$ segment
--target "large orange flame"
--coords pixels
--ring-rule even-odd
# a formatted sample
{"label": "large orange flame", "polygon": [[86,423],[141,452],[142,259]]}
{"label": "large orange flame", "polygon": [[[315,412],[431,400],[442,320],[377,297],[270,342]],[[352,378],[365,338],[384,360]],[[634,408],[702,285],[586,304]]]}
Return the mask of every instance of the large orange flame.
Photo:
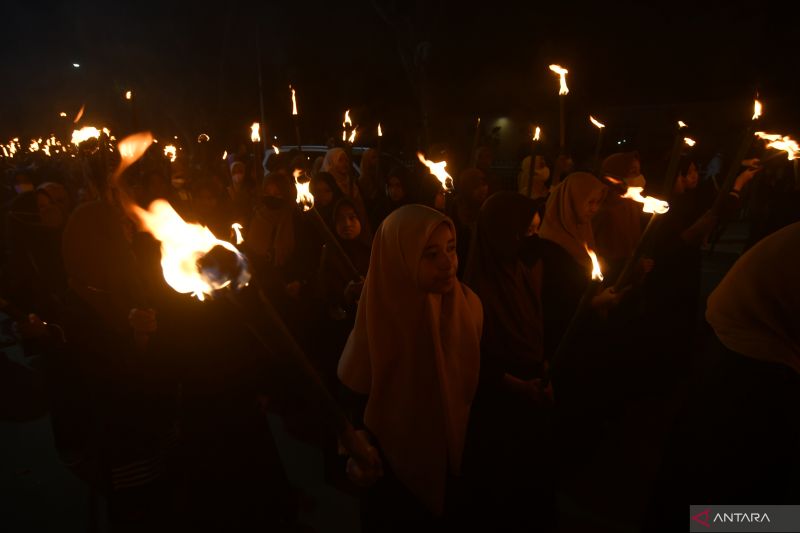
{"label": "large orange flame", "polygon": [[94,127],[90,126],[86,126],[78,130],[74,130],[72,134],[71,142],[76,146],[85,141],[91,138],[99,138],[101,131]]}
{"label": "large orange flame", "polygon": [[752,117],[752,120],[756,120],[761,117],[763,109],[761,103],[758,99],[754,99],[754,113]]}
{"label": "large orange flame", "polygon": [[684,143],[691,147],[695,146],[696,142],[696,141],[691,138],[687,137],[684,137]]}
{"label": "large orange flame", "polygon": [[592,280],[603,281],[604,277],[602,273],[596,253],[592,249],[591,250],[585,242],[584,247],[591,260],[592,264]]}
{"label": "large orange flame", "polygon": [[640,195],[644,188],[640,187],[628,187],[626,193],[621,197],[631,199],[642,204],[642,211],[646,213],[657,214],[665,214],[669,209],[669,204],[665,201],[648,196],[647,197]]}
{"label": "large orange flame", "polygon": [[534,132],[532,139],[534,141],[538,141],[540,140],[541,130],[539,126],[536,126]]}
{"label": "large orange flame", "polygon": [[566,81],[566,75],[568,72],[568,70],[556,64],[552,64],[548,66],[550,70],[559,75],[560,79],[560,84],[559,95],[565,95],[569,93],[569,90]]}
{"label": "large orange flame", "polygon": [[425,165],[429,170],[441,183],[444,190],[449,192],[453,190],[453,179],[445,169],[447,165],[446,161],[437,162],[437,163],[426,159],[422,153],[418,152],[418,160]]}
{"label": "large orange flame", "polygon": [[296,197],[296,201],[298,205],[302,206],[304,212],[313,208],[314,204],[314,197],[309,188],[310,186],[310,180],[302,182],[298,181],[298,179],[303,173],[301,169],[296,169],[293,174],[297,191]]}
{"label": "large orange flame", "polygon": [[260,125],[258,122],[254,122],[250,127],[251,133],[251,141],[255,143],[261,141],[260,132]]}
{"label": "large orange flame", "polygon": [[798,152],[800,152],[800,147],[796,141],[787,136],[783,136],[779,134],[770,134],[760,131],[755,133],[756,136],[767,141],[767,147],[786,152],[788,160],[793,160],[798,158]]}

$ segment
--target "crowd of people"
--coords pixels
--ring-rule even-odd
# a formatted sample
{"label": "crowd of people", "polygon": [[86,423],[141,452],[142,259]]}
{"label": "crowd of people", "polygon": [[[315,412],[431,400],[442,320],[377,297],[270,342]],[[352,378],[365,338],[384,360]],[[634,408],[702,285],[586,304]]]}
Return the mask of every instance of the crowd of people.
{"label": "crowd of people", "polygon": [[[37,373],[1,358],[0,415],[13,421],[50,412],[56,448],[65,465],[108,502],[110,521],[123,531],[297,530],[301,498],[289,482],[266,417],[278,413],[289,431],[324,454],[326,483],[359,496],[363,531],[449,530],[457,526],[498,531],[560,531],[557,493],[581,477],[619,412],[647,397],[679,398],[660,471],[647,490],[653,494],[644,522],[654,530],[667,526],[659,512],[684,513],[687,503],[749,501],[754,486],[773,483],[771,504],[792,503],[779,484],[797,474],[797,431],[784,413],[797,393],[800,348],[796,281],[800,244],[800,184],[788,164],[728,161],[738,175],[730,190],[702,174],[702,163],[684,154],[673,183],[644,179],[638,152],[616,152],[584,168],[567,156],[533,152],[520,161],[517,180],[503,180],[493,171],[491,146],[477,147],[470,166],[456,171],[453,195],[421,165],[393,163],[372,148],[355,157],[351,145],[334,146],[314,161],[298,150],[269,155],[262,166],[243,145],[224,160],[200,148],[169,163],[155,145],[117,181],[110,180],[115,158],[102,139],[83,142],[77,157],[18,154],[7,166],[2,199],[2,309]],[[184,220],[209,227],[217,238],[236,242],[233,223],[243,226],[242,249],[254,280],[303,351],[327,393],[347,416],[368,456],[354,454],[302,381],[293,379],[284,359],[268,355],[247,322],[219,297],[203,303],[169,288],[161,270],[159,244],[120,204],[124,196],[146,209],[155,198],[166,198]],[[712,295],[706,313],[702,283],[703,252],[731,221],[749,223],[748,249]],[[615,283],[638,247],[650,215],[608,183],[639,188],[670,203],[624,283]],[[318,220],[296,203],[295,170],[309,178]],[[719,378],[696,396],[691,375],[700,353]],[[711,416],[716,429],[698,430],[695,449],[679,435]],[[598,255],[606,283],[592,284],[590,249]],[[718,474],[745,456],[749,470]]]}

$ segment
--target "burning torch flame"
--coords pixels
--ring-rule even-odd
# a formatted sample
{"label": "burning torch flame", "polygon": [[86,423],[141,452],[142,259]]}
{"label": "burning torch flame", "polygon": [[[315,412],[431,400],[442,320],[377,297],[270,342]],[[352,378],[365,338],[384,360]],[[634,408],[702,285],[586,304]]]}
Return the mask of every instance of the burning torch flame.
{"label": "burning torch flame", "polygon": [[251,131],[251,141],[255,143],[261,141],[260,132],[260,125],[258,122],[254,122],[250,127]]}
{"label": "burning torch flame", "polygon": [[80,109],[73,121],[74,124],[78,124],[77,123],[82,117],[84,113],[85,109],[85,103]]}
{"label": "burning torch flame", "polygon": [[755,120],[759,118],[762,114],[762,106],[761,102],[757,99],[755,99],[754,102],[754,113],[751,120]]}
{"label": "burning torch flame", "polygon": [[29,151],[31,152],[38,151],[40,147],[39,148],[39,144],[36,140],[32,140],[29,147]]}
{"label": "burning torch flame", "polygon": [[207,142],[210,140],[210,136],[204,133],[202,133],[198,136],[197,141],[198,143]]}
{"label": "burning torch flame", "polygon": [[669,204],[665,201],[654,198],[649,196],[645,197],[641,195],[643,188],[641,187],[628,187],[626,193],[620,197],[627,198],[643,204],[642,211],[646,213],[657,214],[665,214],[669,209]]}
{"label": "burning torch flame", "polygon": [[314,207],[314,197],[310,191],[310,180],[301,183],[297,180],[303,173],[301,169],[296,169],[293,174],[294,176],[297,192],[296,199],[297,204],[303,207],[304,212],[308,211]]}
{"label": "burning torch flame", "polygon": [[797,142],[787,136],[782,136],[778,134],[768,134],[764,132],[756,132],[755,135],[762,139],[769,141],[766,146],[769,148],[785,151],[787,154],[788,160],[795,160],[798,156],[798,152],[800,152],[800,147]]}
{"label": "burning torch flame", "polygon": [[176,147],[173,145],[166,145],[163,151],[165,156],[166,156],[170,159],[170,163],[175,161],[177,156],[176,153]]}
{"label": "burning torch flame", "polygon": [[225,161],[227,160],[227,155],[228,157],[227,151],[225,150],[222,157],[222,160]]}
{"label": "burning torch flame", "polygon": [[296,92],[294,88],[290,85],[292,102],[292,115],[297,116],[298,114],[297,104],[296,99]]}
{"label": "burning torch flame", "polygon": [[235,234],[236,238],[236,243],[237,245],[241,245],[243,243],[244,239],[242,235],[241,231],[244,227],[239,223],[233,223],[231,227],[233,230]]}
{"label": "burning torch flame", "polygon": [[684,143],[691,147],[695,146],[696,142],[696,141],[688,137],[684,137]]}
{"label": "burning torch flame", "polygon": [[553,64],[549,65],[549,69],[560,76],[560,84],[559,95],[565,95],[569,93],[569,90],[566,83],[566,75],[569,71],[559,65]]}
{"label": "burning torch flame", "polygon": [[[191,294],[201,300],[215,291],[235,283],[235,288],[241,288],[249,283],[250,275],[246,267],[246,259],[232,244],[217,239],[208,228],[197,224],[188,224],[179,216],[167,201],[158,199],[151,203],[147,210],[139,207],[123,194],[122,198],[126,208],[138,221],[141,228],[151,233],[157,240],[161,241],[161,263],[164,279],[177,292]],[[242,268],[235,280],[229,279],[221,280],[198,269],[198,261],[216,246],[220,246],[235,254]],[[125,168],[137,160],[143,154],[153,141],[152,135],[147,132],[133,135],[122,140],[119,144],[121,159],[119,168],[115,172],[115,180]]]}
{"label": "burning torch flame", "polygon": [[381,127],[381,125],[379,122],[378,127],[378,137],[382,137],[383,135]]}
{"label": "burning torch flame", "polygon": [[584,247],[591,260],[592,264],[592,280],[599,281],[603,281],[604,278],[602,273],[596,253],[588,247],[587,243],[584,243]]}
{"label": "burning torch flame", "polygon": [[132,98],[132,91],[128,90],[125,94],[125,99],[127,100],[131,100]]}
{"label": "burning torch flame", "polygon": [[533,141],[538,141],[540,140],[541,130],[539,126],[536,126],[535,129],[533,137],[532,136]]}
{"label": "burning torch flame", "polygon": [[345,128],[348,126],[352,126],[352,122],[350,118],[349,112],[349,108],[345,113],[344,120],[341,127]]}
{"label": "burning torch flame", "polygon": [[679,129],[686,128],[687,126],[687,124],[680,120],[678,122]]}
{"label": "burning torch flame", "polygon": [[91,138],[99,138],[100,132],[97,128],[89,126],[85,126],[79,130],[74,130],[72,134],[71,142],[76,146],[85,141]]}
{"label": "burning torch flame", "polygon": [[598,128],[600,129],[605,128],[605,125],[596,120],[595,118],[590,115],[589,118],[592,124],[593,124]]}
{"label": "burning torch flame", "polygon": [[67,113],[65,112],[60,112],[59,115],[61,117],[67,117]]}
{"label": "burning torch flame", "polygon": [[348,141],[351,144],[353,144],[356,138],[357,129],[353,129],[349,138]]}
{"label": "burning torch flame", "polygon": [[441,183],[444,190],[449,192],[453,190],[453,179],[445,169],[447,164],[446,161],[443,161],[436,163],[426,159],[421,152],[418,152],[418,158],[420,162],[427,166],[431,174],[433,174]]}
{"label": "burning torch flame", "polygon": [[273,150],[276,155],[279,154],[280,154],[280,150],[276,145],[272,145]]}

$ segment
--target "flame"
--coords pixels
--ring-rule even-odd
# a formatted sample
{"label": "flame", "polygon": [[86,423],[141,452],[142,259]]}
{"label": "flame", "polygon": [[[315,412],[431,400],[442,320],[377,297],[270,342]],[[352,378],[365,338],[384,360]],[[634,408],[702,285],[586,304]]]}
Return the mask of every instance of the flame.
{"label": "flame", "polygon": [[604,277],[602,273],[596,253],[588,247],[588,245],[584,242],[584,247],[591,260],[592,264],[592,280],[599,281],[603,281]]}
{"label": "flame", "polygon": [[353,144],[356,138],[357,129],[353,129],[349,138],[348,141],[351,144]]}
{"label": "flame", "polygon": [[29,150],[30,152],[39,151],[40,147],[39,148],[39,144],[36,140],[32,140],[29,146]]}
{"label": "flame", "polygon": [[108,137],[109,135],[110,137],[110,131],[109,129],[104,127],[101,131]]}
{"label": "flame", "polygon": [[296,99],[296,92],[294,88],[290,85],[292,102],[292,115],[297,116],[298,114],[297,104]]}
{"label": "flame", "polygon": [[688,137],[684,137],[684,143],[691,147],[695,146],[696,142],[696,141]]}
{"label": "flame", "polygon": [[680,120],[678,122],[679,129],[685,128],[688,127],[687,124]]}
{"label": "flame", "polygon": [[210,136],[204,133],[202,133],[198,136],[197,141],[198,143],[207,142],[210,140]]}
{"label": "flame", "polygon": [[569,71],[561,66],[554,64],[549,65],[549,69],[560,76],[560,84],[559,95],[565,95],[569,93],[566,81],[566,75]]}
{"label": "flame", "polygon": [[76,146],[85,141],[91,138],[98,138],[101,132],[96,128],[91,126],[87,126],[78,130],[74,130],[72,134],[71,142]]}
{"label": "flame", "polygon": [[346,142],[347,139],[346,132],[344,129],[342,132],[342,141],[345,142]]}
{"label": "flame", "polygon": [[144,132],[127,136],[118,143],[118,148],[120,155],[120,162],[118,167],[115,172],[114,177],[121,175],[124,170],[136,161],[143,155],[153,142],[153,138],[151,132]]}
{"label": "flame", "polygon": [[272,145],[273,150],[276,155],[279,154],[280,154],[280,150],[276,145]]}
{"label": "flame", "polygon": [[420,162],[427,166],[431,174],[433,174],[441,183],[444,190],[449,192],[453,190],[453,179],[445,169],[447,164],[446,161],[443,161],[436,163],[426,159],[420,151],[417,154]]}
{"label": "flame", "polygon": [[592,124],[593,124],[598,128],[600,129],[605,128],[605,125],[596,120],[595,118],[590,115],[589,118]]}
{"label": "flame", "polygon": [[536,126],[535,129],[533,137],[532,136],[533,141],[538,141],[540,140],[541,130],[539,126]]}
{"label": "flame", "polygon": [[250,127],[251,131],[251,141],[255,143],[261,141],[260,132],[260,125],[258,122],[254,122]]}
{"label": "flame", "polygon": [[212,296],[215,291],[234,284],[235,288],[241,288],[248,284],[250,277],[248,270],[244,267],[236,280],[228,279],[222,280],[216,279],[198,269],[198,261],[215,247],[220,246],[235,254],[241,264],[246,266],[246,259],[231,243],[217,239],[208,228],[199,224],[186,223],[166,200],[157,199],[145,210],[135,204],[131,206],[142,227],[153,235],[157,240],[161,241],[161,263],[164,279],[176,292],[190,294],[202,301],[208,296]]}
{"label": "flame", "polygon": [[132,91],[128,90],[125,94],[125,99],[127,100],[131,100],[132,98]]}
{"label": "flame", "polygon": [[646,213],[657,214],[665,214],[669,209],[669,204],[665,201],[654,198],[649,196],[645,197],[641,195],[643,188],[641,187],[628,187],[626,193],[620,197],[627,198],[643,204],[642,211]]}
{"label": "flame", "polygon": [[378,127],[378,137],[382,137],[383,135],[381,127],[381,125],[379,122]]}
{"label": "flame", "polygon": [[345,128],[348,126],[352,126],[352,122],[350,118],[350,113],[349,115],[350,110],[348,108],[345,113],[344,120],[341,127]]}
{"label": "flame", "polygon": [[74,124],[78,124],[77,123],[82,117],[84,113],[85,109],[85,103],[80,109],[73,121]]}
{"label": "flame", "polygon": [[61,117],[66,117],[67,115],[67,113],[65,112],[60,112],[59,115]]}
{"label": "flame", "polygon": [[170,163],[175,161],[177,156],[176,151],[176,147],[173,145],[166,145],[163,150],[165,156],[166,156],[170,159]]}
{"label": "flame", "polygon": [[227,160],[227,155],[228,157],[227,151],[225,150],[222,156],[222,160],[225,161]]}
{"label": "flame", "polygon": [[304,212],[308,211],[314,207],[314,197],[310,190],[310,180],[301,183],[297,180],[303,173],[301,169],[296,169],[293,174],[297,191],[296,200],[297,204],[303,207]]}
{"label": "flame", "polygon": [[241,245],[244,241],[241,231],[244,227],[239,223],[233,223],[231,227],[233,230],[235,234],[236,238],[236,245]]}
{"label": "flame", "polygon": [[757,99],[755,99],[754,102],[754,113],[752,117],[752,121],[753,120],[759,119],[762,114],[762,106],[761,102]]}
{"label": "flame", "polygon": [[795,160],[798,156],[798,152],[800,152],[800,147],[797,142],[787,136],[783,136],[779,134],[768,134],[760,131],[755,133],[756,136],[760,138],[769,141],[766,147],[784,151],[787,153],[788,160]]}
{"label": "flame", "polygon": [[9,157],[9,154],[7,149],[5,145],[0,145],[0,148],[2,148],[3,152],[5,156],[5,157]]}

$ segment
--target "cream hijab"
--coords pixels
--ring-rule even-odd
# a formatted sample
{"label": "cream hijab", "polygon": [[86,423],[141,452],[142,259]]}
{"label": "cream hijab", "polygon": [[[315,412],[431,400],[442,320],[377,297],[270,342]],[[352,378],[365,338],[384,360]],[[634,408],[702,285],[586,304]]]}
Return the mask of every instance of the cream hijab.
{"label": "cream hijab", "polygon": [[583,244],[595,249],[594,237],[591,223],[581,223],[577,213],[580,206],[591,195],[598,191],[607,187],[593,175],[585,172],[577,172],[569,175],[551,194],[547,201],[545,213],[539,232],[540,237],[556,243],[569,253],[581,265],[590,266],[590,261]]}
{"label": "cream hijab", "polygon": [[357,312],[356,321],[339,362],[338,375],[344,384],[355,391],[369,396],[364,417],[366,426],[377,438],[386,458],[399,480],[436,515],[443,512],[445,486],[448,472],[459,474],[471,404],[478,382],[480,343],[483,315],[479,299],[470,289],[458,282],[452,292],[441,295],[424,292],[418,288],[417,269],[429,236],[442,224],[447,224],[455,234],[452,221],[437,211],[421,205],[407,205],[391,213],[379,228],[373,243],[371,260]]}
{"label": "cream hijab", "polygon": [[794,223],[765,238],[739,258],[708,299],[706,318],[723,344],[733,351],[752,358],[785,364],[800,374],[800,282],[797,277],[800,270],[800,223]]}

